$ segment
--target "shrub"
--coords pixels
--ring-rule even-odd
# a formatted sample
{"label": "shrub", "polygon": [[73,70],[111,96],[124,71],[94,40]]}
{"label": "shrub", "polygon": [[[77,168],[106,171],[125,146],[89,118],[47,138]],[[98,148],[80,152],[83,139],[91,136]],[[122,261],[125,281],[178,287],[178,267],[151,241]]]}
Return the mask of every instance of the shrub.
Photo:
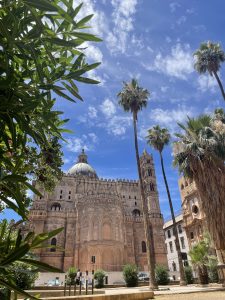
{"label": "shrub", "polygon": [[209,280],[210,282],[217,283],[219,280],[217,268],[218,265],[217,258],[213,256],[211,256],[210,255],[208,264],[207,267],[208,265],[208,270]]}
{"label": "shrub", "polygon": [[138,285],[138,269],[136,265],[128,264],[124,266],[123,271],[123,277],[126,283],[127,287],[134,287]]}
{"label": "shrub", "polygon": [[168,284],[170,280],[169,279],[169,275],[168,270],[165,266],[159,265],[157,265],[155,269],[156,279],[157,283],[161,285],[166,285]]}
{"label": "shrub", "polygon": [[94,274],[94,278],[96,281],[95,287],[98,288],[103,288],[104,286],[104,282],[105,274],[104,270],[98,269],[100,270],[97,270]]}
{"label": "shrub", "polygon": [[67,277],[68,275],[67,279],[67,283],[70,284],[74,285],[75,284],[75,280],[77,273],[77,268],[75,267],[70,267],[67,272]]}
{"label": "shrub", "polygon": [[187,283],[188,284],[192,284],[194,282],[193,273],[191,266],[186,266],[184,269],[185,275],[185,279]]}
{"label": "shrub", "polygon": [[24,290],[32,288],[36,279],[38,278],[38,274],[37,269],[28,265],[24,263],[18,262],[14,262],[10,268],[10,273],[14,279],[16,286]]}

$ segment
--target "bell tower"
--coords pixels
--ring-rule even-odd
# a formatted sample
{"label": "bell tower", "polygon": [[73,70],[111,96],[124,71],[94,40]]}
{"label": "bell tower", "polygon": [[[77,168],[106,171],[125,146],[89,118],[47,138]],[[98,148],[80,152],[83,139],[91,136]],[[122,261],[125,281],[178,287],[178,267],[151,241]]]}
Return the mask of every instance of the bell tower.
{"label": "bell tower", "polygon": [[149,219],[151,223],[152,227],[154,244],[155,256],[157,263],[167,266],[167,260],[165,243],[163,227],[164,222],[163,217],[160,210],[159,199],[156,180],[154,164],[152,155],[148,154],[146,150],[144,150],[142,155],[140,158],[141,169],[144,186],[145,192],[145,197],[147,198],[149,214]]}

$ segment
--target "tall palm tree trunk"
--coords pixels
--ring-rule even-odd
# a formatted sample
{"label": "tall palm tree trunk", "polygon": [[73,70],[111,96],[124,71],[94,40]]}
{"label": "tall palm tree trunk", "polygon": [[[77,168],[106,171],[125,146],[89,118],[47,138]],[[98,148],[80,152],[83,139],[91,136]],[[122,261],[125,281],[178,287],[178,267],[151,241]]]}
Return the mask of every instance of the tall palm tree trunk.
{"label": "tall palm tree trunk", "polygon": [[164,180],[166,188],[168,198],[169,202],[170,209],[173,223],[173,230],[175,237],[175,245],[178,256],[179,269],[180,275],[180,285],[182,286],[186,285],[184,270],[182,259],[181,251],[178,234],[175,217],[173,206],[170,193],[168,184],[165,172],[164,165],[163,157],[161,152],[159,152],[160,154],[161,166]]}
{"label": "tall palm tree trunk", "polygon": [[149,274],[149,287],[151,290],[159,288],[158,287],[158,286],[155,279],[155,266],[154,249],[152,229],[148,214],[148,207],[147,202],[144,191],[144,186],[142,178],[140,163],[138,144],[137,135],[137,129],[136,124],[137,118],[137,114],[133,113],[133,118],[134,136],[135,144],[136,158],[138,171],[140,186],[142,202],[143,217],[144,223],[145,238],[146,240],[147,255]]}
{"label": "tall palm tree trunk", "polygon": [[213,75],[214,75],[217,81],[221,91],[222,95],[224,99],[225,102],[225,93],[223,87],[223,86],[219,77],[216,71],[213,71]]}

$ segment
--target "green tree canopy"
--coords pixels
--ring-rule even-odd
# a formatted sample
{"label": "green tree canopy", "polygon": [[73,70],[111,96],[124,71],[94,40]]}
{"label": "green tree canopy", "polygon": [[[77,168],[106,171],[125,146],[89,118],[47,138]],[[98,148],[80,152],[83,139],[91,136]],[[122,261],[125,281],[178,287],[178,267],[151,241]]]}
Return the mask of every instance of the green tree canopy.
{"label": "green tree canopy", "polygon": [[203,115],[197,118],[188,118],[186,125],[180,125],[184,132],[181,134],[177,134],[178,140],[174,146],[174,163],[185,176],[194,179],[200,196],[200,199],[203,210],[206,215],[207,223],[211,225],[208,228],[216,249],[225,251],[225,241],[223,237],[225,230],[225,209],[225,168],[224,164],[225,158],[225,115],[223,109],[217,109],[213,115]]}
{"label": "green tree canopy", "polygon": [[35,192],[37,192],[29,183],[29,176],[34,173],[39,180],[50,187],[55,177],[60,177],[61,155],[59,141],[62,137],[62,132],[65,132],[64,125],[67,120],[62,120],[62,112],[54,109],[56,95],[73,102],[82,99],[78,89],[77,82],[92,84],[98,83],[97,81],[86,77],[85,73],[97,67],[100,63],[87,64],[82,45],[86,41],[98,42],[100,39],[86,31],[87,24],[93,15],[89,15],[79,20],[78,13],[82,8],[82,4],[74,7],[74,0],[63,1],[53,0],[5,0],[0,2],[0,131],[0,199],[22,216],[22,218],[26,218],[25,207],[25,191],[28,187]]}

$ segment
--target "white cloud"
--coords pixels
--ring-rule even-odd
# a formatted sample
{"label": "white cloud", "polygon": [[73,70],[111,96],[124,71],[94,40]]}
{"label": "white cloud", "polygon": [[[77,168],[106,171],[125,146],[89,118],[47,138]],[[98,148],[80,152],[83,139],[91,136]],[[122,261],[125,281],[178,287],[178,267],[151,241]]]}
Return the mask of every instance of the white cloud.
{"label": "white cloud", "polygon": [[67,150],[75,153],[79,153],[83,149],[86,151],[90,151],[94,150],[95,146],[98,142],[98,139],[95,133],[89,133],[87,134],[88,135],[84,134],[80,137],[72,138],[68,138],[67,141],[66,146]]}
{"label": "white cloud", "polygon": [[215,88],[217,85],[216,79],[212,76],[208,75],[200,75],[197,80],[198,84],[198,89],[202,92],[210,91],[213,92],[215,91]]}
{"label": "white cloud", "polygon": [[187,21],[187,17],[183,15],[184,16],[182,16],[175,22],[179,25],[181,25],[181,24],[186,22]]}
{"label": "white cloud", "polygon": [[89,106],[88,109],[88,113],[87,113],[89,117],[89,118],[93,119],[97,118],[97,109],[92,106]]}
{"label": "white cloud", "polygon": [[160,88],[163,93],[167,92],[167,91],[169,87],[167,86],[161,86]]}
{"label": "white cloud", "polygon": [[110,117],[115,114],[116,110],[115,104],[110,100],[109,99],[105,99],[101,105],[100,104],[100,109],[102,112],[106,117]]}
{"label": "white cloud", "polygon": [[84,52],[88,59],[90,59],[96,62],[102,62],[103,60],[103,55],[99,48],[90,44],[91,43],[84,43],[83,46],[88,48],[84,49]]}
{"label": "white cloud", "polygon": [[182,123],[186,121],[187,120],[187,116],[191,117],[195,114],[194,110],[191,106],[187,107],[183,105],[178,105],[178,107],[173,109],[168,109],[162,110],[164,109],[158,108],[154,109],[151,111],[150,118],[155,125],[158,124],[161,126],[167,127],[170,131],[172,133],[179,129],[178,128],[177,122]]}
{"label": "white cloud", "polygon": [[98,139],[97,135],[94,133],[89,133],[88,135],[92,141],[92,142],[96,144],[96,142],[97,144],[99,140]]}
{"label": "white cloud", "polygon": [[128,42],[127,42],[129,34],[132,31],[133,27],[134,18],[133,17],[136,11],[137,0],[111,0],[111,5],[112,3],[113,9],[112,18],[114,25],[111,32],[109,32],[106,38],[107,46],[112,54],[119,53],[117,52],[124,53],[126,52]]}
{"label": "white cloud", "polygon": [[110,119],[109,119],[106,125],[107,131],[109,134],[113,134],[115,136],[121,136],[125,134],[128,127],[130,127],[130,126],[132,122],[132,117],[130,116],[114,116]]}
{"label": "white cloud", "polygon": [[180,4],[176,2],[173,2],[169,4],[171,13],[175,12],[177,8],[181,7],[180,6]]}
{"label": "white cloud", "polygon": [[186,80],[188,75],[192,73],[194,69],[193,68],[193,59],[189,44],[187,44],[183,46],[179,43],[178,43],[173,47],[171,49],[171,53],[168,55],[164,56],[160,53],[157,54],[154,61],[153,65],[143,65],[147,70],[156,71],[160,73],[163,73],[169,76],[175,77],[181,79]]}
{"label": "white cloud", "polygon": [[90,32],[102,37],[103,33],[108,31],[108,28],[107,19],[103,11],[99,10],[96,9],[95,5],[95,1],[91,0],[79,0],[73,2],[73,6],[76,7],[81,3],[83,3],[83,5],[80,11],[77,16],[77,18],[78,20],[83,18],[88,15],[94,14],[94,15],[90,21],[88,23],[91,27]]}

